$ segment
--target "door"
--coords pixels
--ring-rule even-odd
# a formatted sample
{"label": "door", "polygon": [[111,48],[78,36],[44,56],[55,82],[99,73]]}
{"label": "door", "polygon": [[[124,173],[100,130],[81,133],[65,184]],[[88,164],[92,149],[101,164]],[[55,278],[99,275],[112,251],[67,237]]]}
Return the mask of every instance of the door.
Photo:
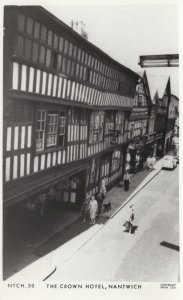
{"label": "door", "polygon": [[66,189],[63,190],[62,195],[62,203],[66,205],[64,206],[70,207],[68,208],[80,209],[84,199],[85,195],[85,175],[84,177],[85,171],[83,171],[69,178],[69,183]]}

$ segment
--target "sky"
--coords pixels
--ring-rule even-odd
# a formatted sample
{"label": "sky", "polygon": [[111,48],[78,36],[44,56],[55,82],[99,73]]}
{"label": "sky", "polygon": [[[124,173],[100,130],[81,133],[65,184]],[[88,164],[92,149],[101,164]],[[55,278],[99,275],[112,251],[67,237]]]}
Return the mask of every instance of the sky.
{"label": "sky", "polygon": [[169,75],[171,79],[171,90],[174,95],[179,96],[179,68],[154,68],[142,69],[138,64],[140,55],[163,54],[177,54],[179,51],[178,10],[176,5],[169,4],[159,5],[119,5],[115,4],[110,6],[100,5],[95,6],[83,5],[71,6],[67,5],[51,6],[44,5],[44,7],[58,18],[71,27],[71,20],[78,21],[83,21],[86,25],[85,29],[88,34],[88,40],[94,44],[113,58],[122,64],[136,72],[142,74],[146,69],[152,98],[158,89],[159,96],[162,97]]}

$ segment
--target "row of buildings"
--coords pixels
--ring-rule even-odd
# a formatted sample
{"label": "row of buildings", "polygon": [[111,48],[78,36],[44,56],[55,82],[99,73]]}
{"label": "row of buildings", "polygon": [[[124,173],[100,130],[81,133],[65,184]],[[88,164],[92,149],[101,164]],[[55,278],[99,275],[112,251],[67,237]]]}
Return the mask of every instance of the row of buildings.
{"label": "row of buildings", "polygon": [[46,194],[48,200],[60,202],[64,207],[80,209],[86,194],[95,194],[99,192],[101,181],[105,177],[108,188],[112,187],[116,182],[122,179],[125,170],[135,172],[142,168],[148,155],[162,156],[171,149],[175,123],[178,113],[178,98],[171,94],[170,78],[161,99],[157,92],[152,100],[146,73],[141,76],[114,60],[40,6],[31,7],[6,6],[4,13],[4,93],[3,166],[3,197],[4,211],[15,205],[22,205],[39,198],[42,193]]}

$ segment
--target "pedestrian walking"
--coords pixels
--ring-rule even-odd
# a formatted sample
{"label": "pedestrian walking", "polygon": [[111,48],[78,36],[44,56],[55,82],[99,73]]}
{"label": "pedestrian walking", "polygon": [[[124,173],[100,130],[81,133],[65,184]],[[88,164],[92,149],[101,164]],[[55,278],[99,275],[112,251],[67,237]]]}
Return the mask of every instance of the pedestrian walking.
{"label": "pedestrian walking", "polygon": [[102,209],[103,200],[103,196],[101,192],[99,192],[97,196],[98,210],[98,214],[100,214]]}
{"label": "pedestrian walking", "polygon": [[125,224],[124,225],[127,231],[131,234],[133,233],[133,229],[134,213],[134,205],[132,205],[134,204],[130,205],[127,215]]}
{"label": "pedestrian walking", "polygon": [[127,191],[129,190],[130,180],[130,176],[126,170],[125,173],[125,174],[123,178],[124,186],[124,190]]}
{"label": "pedestrian walking", "polygon": [[94,196],[92,196],[89,204],[89,212],[91,221],[90,224],[95,224],[95,220],[98,209],[98,204]]}
{"label": "pedestrian walking", "polygon": [[82,206],[81,213],[83,217],[83,222],[85,223],[87,219],[87,217],[89,213],[89,207],[90,199],[89,195],[87,195],[84,201]]}

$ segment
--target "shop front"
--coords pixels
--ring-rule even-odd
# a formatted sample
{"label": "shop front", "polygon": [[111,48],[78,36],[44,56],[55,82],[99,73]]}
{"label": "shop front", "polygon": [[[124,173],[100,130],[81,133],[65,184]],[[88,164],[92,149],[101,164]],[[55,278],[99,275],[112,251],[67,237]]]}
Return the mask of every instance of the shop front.
{"label": "shop front", "polygon": [[145,150],[143,141],[139,140],[134,141],[136,142],[130,144],[127,151],[126,162],[126,168],[124,168],[130,172],[130,173],[134,173],[138,171],[143,168],[143,164],[145,160]]}
{"label": "shop front", "polygon": [[122,178],[122,175],[124,171],[123,169],[125,164],[124,159],[126,151],[126,147],[116,147],[116,148],[110,151],[98,156],[94,157],[90,162],[88,170],[87,181],[86,186],[87,184],[87,191],[88,195],[96,195],[100,191],[102,180],[105,179],[106,188],[109,189],[119,180]]}
{"label": "shop front", "polygon": [[147,140],[145,146],[145,158],[144,156],[145,160],[146,160],[149,155],[150,157],[155,156],[156,158],[157,154],[157,149],[156,134],[152,134],[148,136],[147,135]]}
{"label": "shop front", "polygon": [[157,133],[156,136],[156,145],[157,143],[156,152],[156,156],[159,157],[163,157],[164,153],[164,142],[163,133]]}
{"label": "shop front", "polygon": [[73,175],[72,176],[54,184],[29,197],[26,201],[22,203],[23,209],[24,209],[35,214],[38,214],[43,217],[50,214],[51,215],[54,210],[70,210],[77,211],[81,208],[85,195],[85,184],[86,172],[85,170]]}

